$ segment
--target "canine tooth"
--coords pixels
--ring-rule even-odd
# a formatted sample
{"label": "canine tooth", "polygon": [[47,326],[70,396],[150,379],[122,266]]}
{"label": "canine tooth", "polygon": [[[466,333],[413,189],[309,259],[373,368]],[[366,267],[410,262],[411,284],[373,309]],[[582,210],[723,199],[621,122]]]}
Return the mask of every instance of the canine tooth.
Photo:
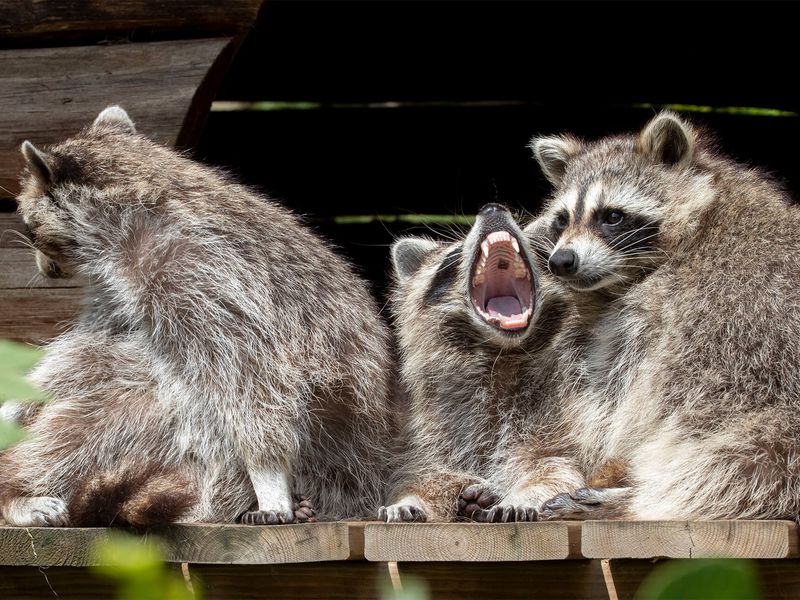
{"label": "canine tooth", "polygon": [[519,254],[520,250],[519,244],[516,238],[512,237],[511,242],[512,246],[517,254]]}
{"label": "canine tooth", "polygon": [[484,259],[488,258],[489,254],[489,247],[490,243],[489,243],[488,239],[481,243],[481,248],[483,256]]}

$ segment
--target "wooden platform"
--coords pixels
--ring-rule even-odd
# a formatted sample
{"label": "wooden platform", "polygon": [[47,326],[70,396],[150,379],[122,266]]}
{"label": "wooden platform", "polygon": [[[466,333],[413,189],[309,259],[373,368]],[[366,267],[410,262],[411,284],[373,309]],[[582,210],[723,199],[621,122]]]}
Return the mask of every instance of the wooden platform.
{"label": "wooden platform", "polygon": [[[168,562],[175,563],[189,580],[203,589],[203,598],[341,598],[376,599],[385,585],[400,586],[412,580],[424,580],[433,598],[633,598],[639,585],[663,557],[715,557],[755,558],[764,598],[788,598],[800,596],[800,564],[797,559],[797,526],[789,521],[637,522],[590,521],[585,523],[447,524],[328,523],[265,527],[226,525],[179,525],[153,530],[142,536],[142,544],[158,544]],[[108,584],[86,568],[96,563],[91,550],[93,543],[108,537],[108,529],[61,529],[0,527],[0,597],[43,598],[101,598],[112,593]]]}

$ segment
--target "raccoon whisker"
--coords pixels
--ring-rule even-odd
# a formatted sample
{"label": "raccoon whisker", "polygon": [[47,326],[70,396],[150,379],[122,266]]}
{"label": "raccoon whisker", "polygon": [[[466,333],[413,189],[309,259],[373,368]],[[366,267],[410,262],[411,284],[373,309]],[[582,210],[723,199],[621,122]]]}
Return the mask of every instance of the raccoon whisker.
{"label": "raccoon whisker", "polygon": [[[16,235],[19,239],[20,245],[28,248],[35,251],[37,248],[29,238],[20,232],[13,230],[4,230],[3,235],[6,233],[11,233]],[[0,235],[0,239],[3,237]]]}
{"label": "raccoon whisker", "polygon": [[[652,221],[636,229],[632,230],[619,239],[614,241],[616,242],[610,246],[615,250],[623,250],[635,243],[639,243],[644,240],[637,240],[624,246],[621,245],[633,236],[643,231],[654,228],[656,221]],[[661,232],[657,227],[656,231],[651,235],[644,239],[649,239],[656,236]]]}

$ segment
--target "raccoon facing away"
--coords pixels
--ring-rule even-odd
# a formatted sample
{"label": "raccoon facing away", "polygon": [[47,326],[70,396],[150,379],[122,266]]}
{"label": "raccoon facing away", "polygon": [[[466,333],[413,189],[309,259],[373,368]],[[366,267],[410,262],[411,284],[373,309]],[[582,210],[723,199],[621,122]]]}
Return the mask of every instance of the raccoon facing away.
{"label": "raccoon facing away", "polygon": [[535,227],[539,236],[549,240],[549,268],[573,291],[577,304],[598,306],[599,313],[588,342],[580,391],[563,410],[571,415],[571,435],[590,474],[611,460],[625,466],[630,485],[612,489],[583,489],[548,501],[543,516],[553,518],[721,519],[726,518],[793,518],[800,512],[800,314],[800,213],[781,186],[757,170],[738,165],[715,151],[708,136],[670,112],[660,114],[637,136],[617,136],[590,143],[567,136],[535,139],[531,146],[556,191]]}
{"label": "raccoon facing away", "polygon": [[557,365],[562,327],[570,317],[569,308],[550,284],[539,275],[530,241],[504,207],[491,203],[482,209],[466,239],[446,244],[419,238],[400,239],[392,248],[396,284],[393,296],[393,309],[402,357],[402,377],[411,401],[404,436],[405,446],[389,496],[393,504],[380,509],[379,518],[386,521],[451,521],[465,516],[480,521],[536,521],[540,504],[553,495],[584,485],[583,477],[565,446],[565,436],[560,432],[556,396],[563,383]]}
{"label": "raccoon facing away", "polygon": [[[123,521],[171,520],[220,522],[283,523],[310,516],[310,511],[293,511],[291,490],[301,490],[313,499],[321,518],[368,517],[382,504],[391,449],[395,436],[389,334],[364,283],[335,254],[288,211],[225,177],[139,135],[125,111],[111,106],[77,136],[45,150],[22,144],[27,164],[18,210],[30,229],[40,270],[53,277],[79,273],[89,282],[84,309],[71,330],[53,341],[31,379],[54,397],[31,421],[32,437],[0,455],[0,511],[13,526],[83,524],[93,515],[120,514]],[[117,510],[87,505],[87,497],[113,496]],[[172,497],[176,507],[160,506]]]}

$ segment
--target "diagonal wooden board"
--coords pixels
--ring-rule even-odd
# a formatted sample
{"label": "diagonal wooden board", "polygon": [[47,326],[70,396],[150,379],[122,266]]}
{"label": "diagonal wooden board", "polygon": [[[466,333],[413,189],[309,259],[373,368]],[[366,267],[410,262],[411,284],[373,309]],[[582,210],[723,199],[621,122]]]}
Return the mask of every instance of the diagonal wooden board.
{"label": "diagonal wooden board", "polygon": [[0,54],[0,197],[12,197],[18,192],[18,179],[22,164],[19,146],[26,139],[42,145],[56,142],[75,133],[93,120],[102,109],[111,104],[119,104],[128,111],[142,133],[167,144],[175,144],[196,93],[215,61],[229,42],[230,38],[207,39],[111,45],[2,50]]}
{"label": "diagonal wooden board", "polygon": [[[235,525],[176,525],[151,530],[141,538],[143,544],[156,544],[167,562],[185,562],[211,564],[277,564],[345,560],[349,557],[348,524],[341,522],[258,527]],[[0,527],[0,565],[15,566],[87,566],[99,563],[93,551],[96,545],[119,533],[119,530],[104,528],[82,528]]]}
{"label": "diagonal wooden board", "polygon": [[673,558],[701,558],[712,557],[769,559],[790,557],[797,554],[797,527],[793,522],[772,520],[754,521],[587,521],[582,524],[581,537],[581,552],[587,558],[611,559],[634,558],[646,559],[662,557]]}
{"label": "diagonal wooden board", "polygon": [[115,0],[111,2],[44,2],[33,0],[4,0],[0,5],[0,36],[6,40],[57,39],[73,36],[108,36],[115,33],[121,35],[136,31],[163,30],[180,33],[210,32],[231,35],[255,20],[262,0],[171,0]]}
{"label": "diagonal wooden board", "polygon": [[436,561],[483,562],[553,560],[566,559],[570,553],[568,524],[564,522],[534,523],[479,524],[471,523],[427,523],[367,524],[364,530],[364,556],[371,561],[406,561],[421,562]]}

